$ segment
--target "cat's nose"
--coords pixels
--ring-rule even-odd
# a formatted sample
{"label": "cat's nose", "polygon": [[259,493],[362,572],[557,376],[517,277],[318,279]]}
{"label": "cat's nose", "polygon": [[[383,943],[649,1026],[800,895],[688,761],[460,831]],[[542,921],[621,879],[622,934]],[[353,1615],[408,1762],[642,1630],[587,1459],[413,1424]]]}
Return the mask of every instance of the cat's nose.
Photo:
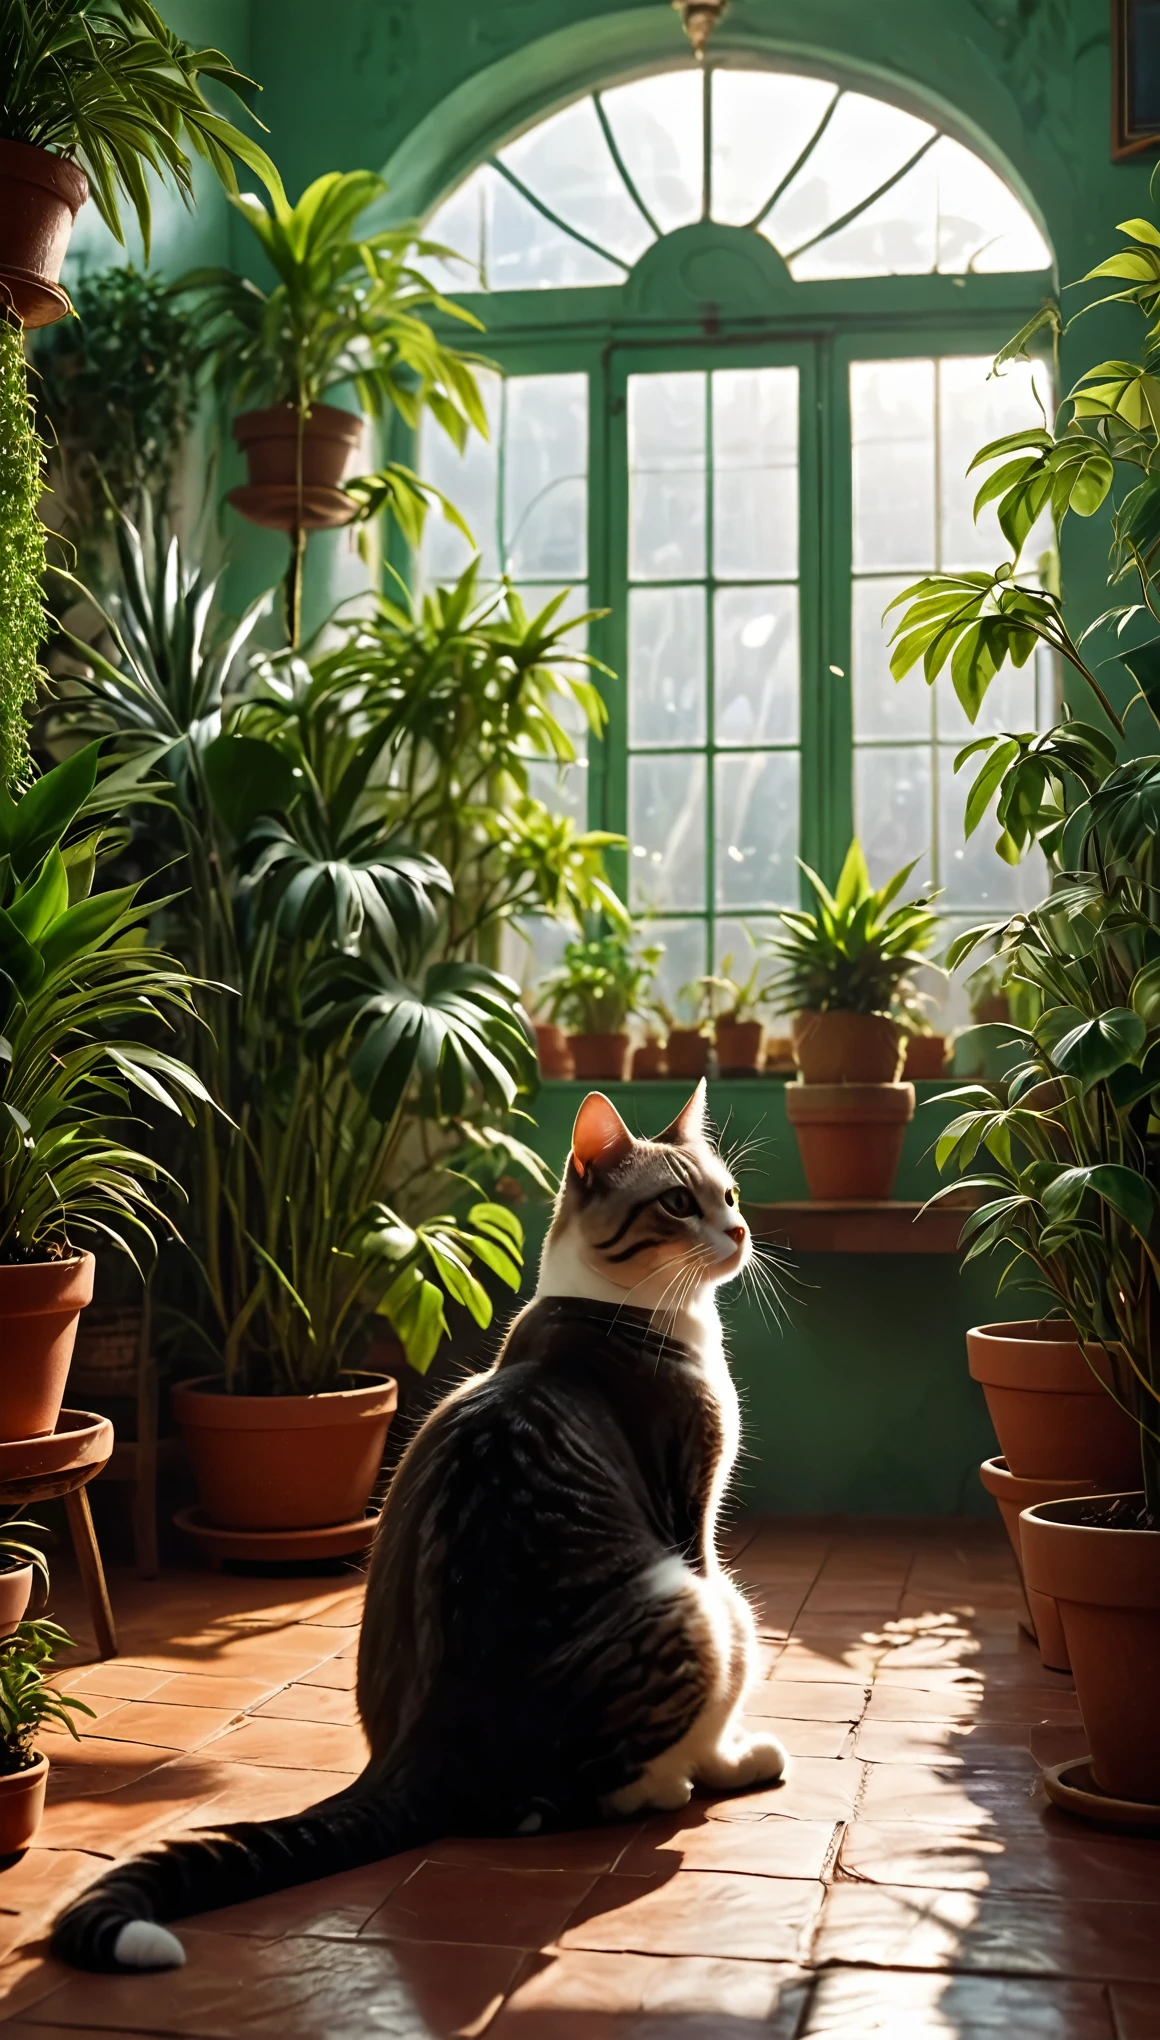
{"label": "cat's nose", "polygon": [[744,1243],[747,1237],[748,1230],[744,1222],[728,1228],[728,1236],[738,1246]]}

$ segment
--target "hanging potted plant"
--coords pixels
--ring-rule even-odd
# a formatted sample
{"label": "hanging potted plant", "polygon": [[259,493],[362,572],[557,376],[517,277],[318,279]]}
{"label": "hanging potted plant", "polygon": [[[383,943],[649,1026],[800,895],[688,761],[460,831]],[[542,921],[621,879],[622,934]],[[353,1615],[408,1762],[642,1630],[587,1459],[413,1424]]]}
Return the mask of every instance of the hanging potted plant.
{"label": "hanging potted plant", "polygon": [[227,189],[237,191],[235,161],[246,165],[271,190],[281,189],[276,170],[263,150],[214,108],[201,89],[203,77],[239,96],[254,87],[216,48],[195,46],[175,35],[148,0],[23,0],[4,8],[0,25],[0,299],[27,328],[53,323],[70,310],[58,279],[76,215],[91,191],[102,219],[120,243],[124,238],[120,207],[126,200],[139,223],[148,260],[151,219],[149,172],[174,183],[188,203],[193,197],[191,150],[208,162]]}
{"label": "hanging potted plant", "polygon": [[50,1759],[36,1748],[37,1736],[49,1725],[64,1728],[79,1741],[74,1715],[79,1713],[95,1719],[93,1709],[83,1700],[60,1692],[52,1682],[52,1662],[59,1649],[71,1647],[71,1638],[51,1620],[21,1621],[9,1634],[0,1636],[0,1857],[8,1857],[28,1847],[36,1834],[43,1811]]}
{"label": "hanging potted plant", "polygon": [[630,930],[618,929],[568,942],[560,965],[541,981],[538,996],[543,1009],[566,1028],[576,1077],[585,1080],[599,1079],[621,1081],[626,1077],[630,1043],[628,1021],[648,1008],[647,994],[663,952],[659,945],[638,946]]}
{"label": "hanging potted plant", "polygon": [[811,1197],[826,1201],[884,1199],[890,1196],[901,1157],[906,1125],[914,1115],[914,1086],[898,1080],[904,1054],[905,1033],[898,1013],[915,996],[910,976],[934,943],[938,922],[927,893],[904,905],[892,906],[915,868],[912,862],[875,891],[858,840],[850,845],[834,895],[808,867],[802,866],[816,901],[816,911],[784,910],[780,916],[785,932],[770,943],[778,967],[766,994],[791,1020],[799,1081],[786,1087],[786,1110],[797,1139]]}
{"label": "hanging potted plant", "polygon": [[[1098,704],[1099,726],[1071,714],[1043,736],[1005,733],[974,740],[955,762],[980,765],[966,805],[969,831],[996,806],[1000,854],[1014,862],[1036,841],[1052,864],[1051,894],[1027,915],[964,934],[947,956],[952,967],[979,945],[998,941],[1006,983],[1034,989],[1038,1011],[1008,1025],[1017,1060],[1003,1088],[975,1087],[938,1145],[941,1166],[958,1168],[986,1199],[965,1228],[970,1258],[1000,1247],[1026,1265],[1071,1323],[1086,1365],[1136,1426],[1140,1469],[1129,1485],[1037,1503],[1022,1512],[1019,1537],[1028,1588],[1056,1605],[1090,1746],[1090,1760],[1047,1774],[1048,1791],[1073,1811],[1095,1818],[1160,1819],[1160,1744],[1155,1733],[1155,1697],[1160,1685],[1160,1202],[1156,1128],[1160,1104],[1160,953],[1156,917],[1160,638],[1122,654],[1132,691],[1133,753],[1121,763],[1116,745],[1126,728],[1065,620],[1060,595],[1021,568],[1020,552],[1042,509],[1092,516],[1115,490],[1110,585],[1128,584],[1110,619],[1132,624],[1157,613],[1160,597],[1153,522],[1160,437],[1149,398],[1155,370],[1155,313],[1160,297],[1160,235],[1149,220],[1122,228],[1133,245],[1091,273],[1126,281],[1119,299],[1135,304],[1148,324],[1142,362],[1100,362],[1078,379],[1055,430],[1035,428],[984,447],[974,464],[1000,463],[981,488],[976,508],[993,500],[1013,557],[990,574],[930,576],[903,592],[893,667],[898,678],[920,660],[931,684],[945,665],[972,721],[996,672],[1048,644]],[[1049,305],[1000,357],[1024,350],[1037,327],[1061,324]]]}

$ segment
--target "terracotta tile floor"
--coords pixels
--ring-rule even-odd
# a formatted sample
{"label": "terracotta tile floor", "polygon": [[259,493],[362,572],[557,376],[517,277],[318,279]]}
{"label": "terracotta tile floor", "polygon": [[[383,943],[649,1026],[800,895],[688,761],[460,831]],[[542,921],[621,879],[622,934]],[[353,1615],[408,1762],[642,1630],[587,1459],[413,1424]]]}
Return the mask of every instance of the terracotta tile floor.
{"label": "terracotta tile floor", "polygon": [[[188,1967],[156,1978],[97,1979],[60,1972],[40,1952],[46,1922],[61,1901],[116,1855],[205,1822],[289,1812],[334,1789],[360,1768],[362,1745],[351,1693],[360,1592],[339,1580],[287,1582],[168,1572],[155,1584],[113,1576],[123,1656],[69,1675],[97,1712],[80,1747],[54,1736],[48,1811],[35,1848],[0,1873],[0,2020],[14,2040],[92,2033],[207,2040],[383,2035],[409,2040],[488,2034],[500,2040],[932,2040],[1160,2040],[1160,1840],[1128,1840],[1078,1827],[1045,1804],[1036,1767],[1084,1749],[1070,1680],[1045,1672],[1017,1624],[1021,1598],[999,1529],[964,1522],[810,1524],[764,1520],[735,1534],[735,1563],[758,1609],[764,1675],[751,1714],[784,1737],[794,1761],[785,1786],[595,1833],[486,1842],[450,1841],[199,1921],[184,1930]],[[63,1588],[58,1610],[86,1634],[74,1595]]]}

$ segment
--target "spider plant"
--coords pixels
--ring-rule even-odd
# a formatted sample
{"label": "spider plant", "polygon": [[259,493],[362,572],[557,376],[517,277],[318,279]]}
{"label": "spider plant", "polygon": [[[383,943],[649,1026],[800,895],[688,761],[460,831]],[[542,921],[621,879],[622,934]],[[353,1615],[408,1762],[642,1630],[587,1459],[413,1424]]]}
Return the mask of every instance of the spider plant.
{"label": "spider plant", "polygon": [[207,162],[229,192],[237,191],[236,163],[249,168],[272,193],[282,191],[278,173],[262,147],[210,105],[202,80],[241,98],[256,87],[219,50],[185,41],[170,29],[148,0],[7,0],[0,14],[0,138],[34,145],[75,160],[88,175],[98,212],[119,242],[124,242],[121,206],[125,200],[138,221],[148,259],[152,226],[148,172],[175,184],[186,203],[193,203],[193,152]]}
{"label": "spider plant", "polygon": [[925,962],[936,937],[939,917],[932,909],[933,895],[925,892],[901,906],[892,906],[914,871],[914,861],[898,871],[880,889],[873,888],[858,839],[850,844],[834,894],[806,864],[801,866],[816,901],[815,912],[784,909],[780,917],[785,933],[768,940],[778,967],[770,982],[768,995],[782,1013],[840,1011],[896,1017],[909,992],[910,973]]}
{"label": "spider plant", "polygon": [[719,973],[700,976],[682,989],[679,997],[691,1005],[699,1019],[714,1027],[719,1021],[731,1026],[759,1019],[768,996],[760,960],[756,961],[744,980],[732,976],[734,958],[730,952],[722,958]]}
{"label": "spider plant", "polygon": [[47,1725],[65,1728],[75,1740],[80,1738],[73,1717],[77,1712],[94,1719],[94,1710],[81,1699],[63,1694],[50,1681],[52,1660],[60,1649],[71,1647],[71,1638],[56,1623],[43,1619],[21,1622],[9,1636],[0,1638],[0,1774],[11,1774],[30,1767],[38,1761],[36,1738]]}

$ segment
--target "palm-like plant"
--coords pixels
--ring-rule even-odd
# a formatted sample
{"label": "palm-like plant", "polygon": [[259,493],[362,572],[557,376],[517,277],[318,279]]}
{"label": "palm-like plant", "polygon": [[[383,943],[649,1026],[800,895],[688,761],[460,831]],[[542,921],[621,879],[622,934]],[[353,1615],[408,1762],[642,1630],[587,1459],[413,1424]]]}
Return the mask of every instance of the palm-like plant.
{"label": "palm-like plant", "polygon": [[148,259],[151,224],[148,172],[172,181],[188,203],[193,200],[192,152],[207,161],[229,192],[237,191],[236,163],[243,163],[274,193],[282,192],[278,173],[262,147],[213,108],[203,91],[202,79],[241,97],[256,88],[218,49],[196,46],[175,35],[148,0],[9,0],[0,14],[0,138],[45,148],[77,162],[88,175],[99,214],[119,241],[124,241],[121,206],[126,200],[139,223]]}
{"label": "palm-like plant", "polygon": [[816,912],[784,909],[780,917],[785,932],[768,943],[779,966],[769,984],[769,997],[785,1013],[833,1011],[897,1016],[906,999],[912,996],[911,973],[926,962],[937,933],[938,916],[932,909],[933,894],[922,892],[913,900],[890,910],[916,867],[913,862],[895,873],[880,889],[873,888],[858,839],[852,841],[833,895],[810,867],[801,866],[816,900]]}

